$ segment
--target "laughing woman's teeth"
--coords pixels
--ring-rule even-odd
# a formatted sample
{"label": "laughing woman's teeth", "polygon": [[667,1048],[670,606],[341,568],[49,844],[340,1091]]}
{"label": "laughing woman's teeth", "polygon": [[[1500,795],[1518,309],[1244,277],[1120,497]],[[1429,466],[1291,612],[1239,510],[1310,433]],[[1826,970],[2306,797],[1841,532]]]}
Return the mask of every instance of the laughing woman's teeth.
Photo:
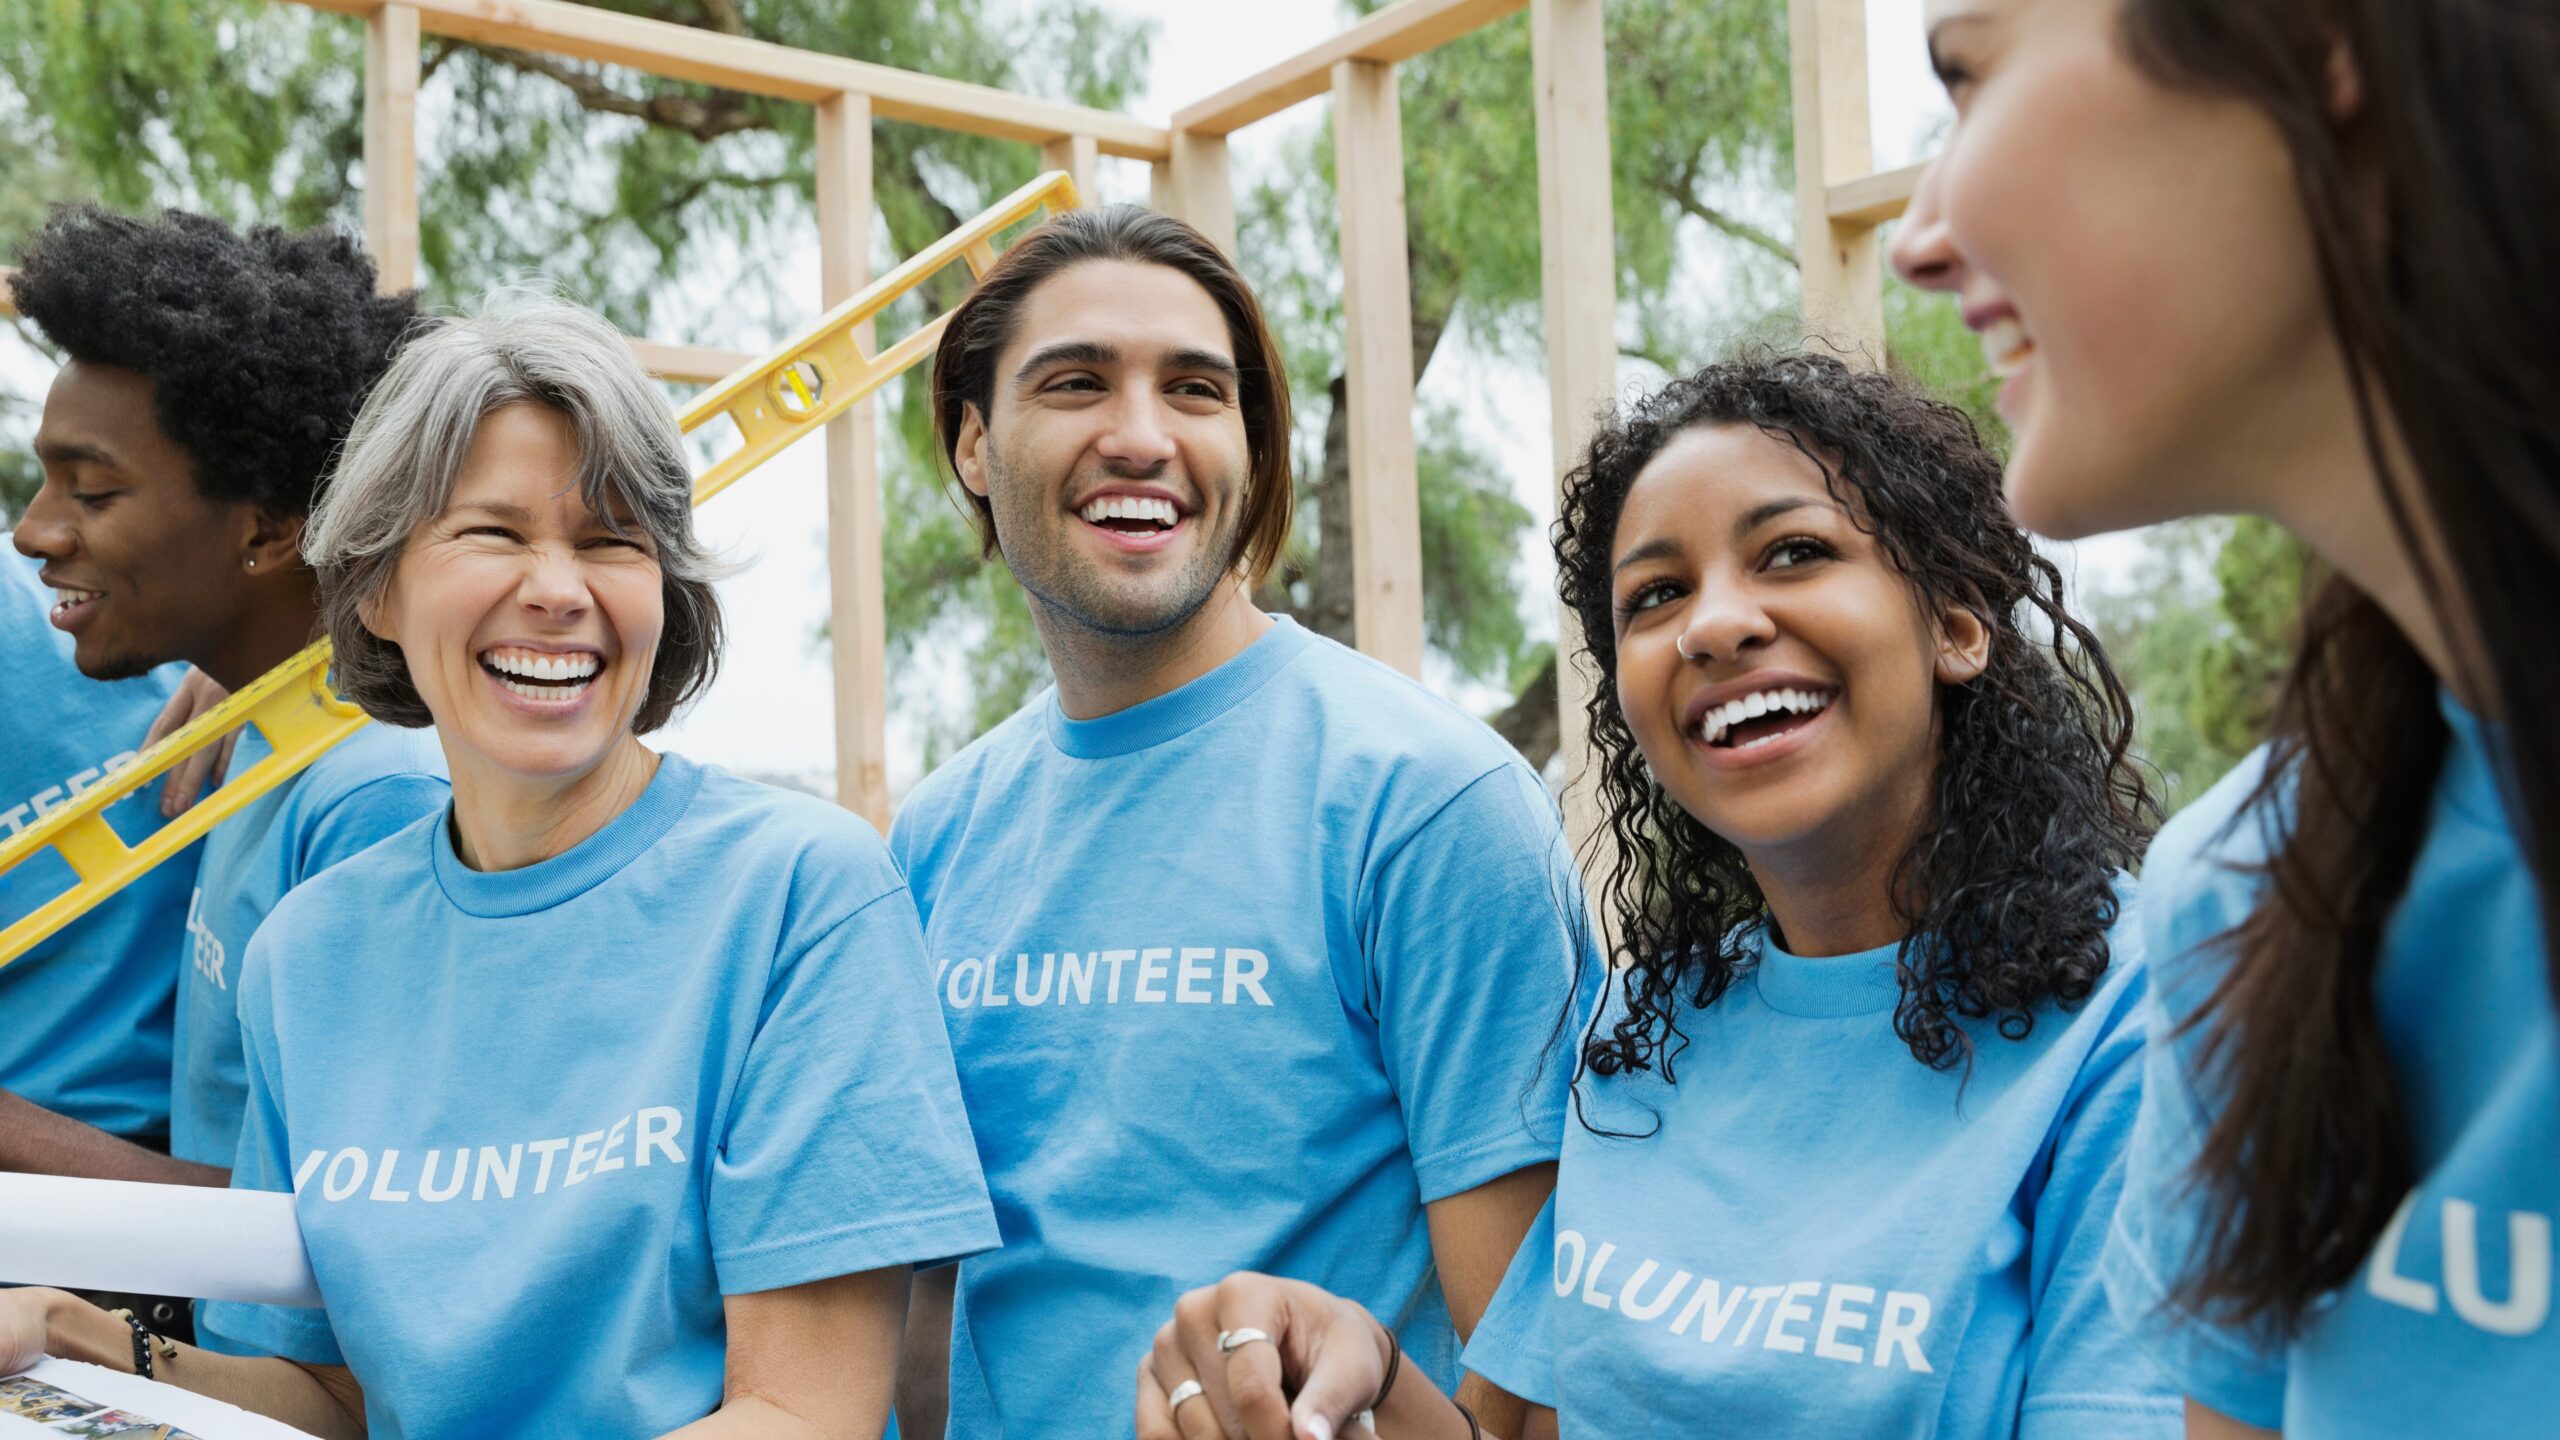
{"label": "laughing woman's teeth", "polygon": [[1994,321],[1982,328],[1979,338],[1986,364],[1995,377],[2005,379],[2023,366],[2032,342],[2018,319],[2011,315]]}

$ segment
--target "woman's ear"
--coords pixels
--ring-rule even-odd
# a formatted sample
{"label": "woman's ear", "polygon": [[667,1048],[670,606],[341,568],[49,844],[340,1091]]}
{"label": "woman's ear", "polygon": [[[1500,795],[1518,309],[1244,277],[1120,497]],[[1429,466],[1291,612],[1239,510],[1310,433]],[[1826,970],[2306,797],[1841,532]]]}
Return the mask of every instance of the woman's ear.
{"label": "woman's ear", "polygon": [[395,646],[401,643],[388,622],[392,607],[388,603],[392,587],[397,583],[396,574],[357,602],[357,616],[364,629],[378,639]]}
{"label": "woman's ear", "polygon": [[2326,66],[2326,99],[2329,121],[2333,127],[2344,130],[2361,117],[2365,102],[2364,85],[2356,60],[2345,40],[2340,38],[2331,41]]}
{"label": "woman's ear", "polygon": [[1987,667],[1992,647],[1992,629],[1975,610],[1961,605],[1949,605],[1941,612],[1937,628],[1937,654],[1934,667],[1935,678],[1940,684],[1957,685],[1968,683],[1980,676]]}

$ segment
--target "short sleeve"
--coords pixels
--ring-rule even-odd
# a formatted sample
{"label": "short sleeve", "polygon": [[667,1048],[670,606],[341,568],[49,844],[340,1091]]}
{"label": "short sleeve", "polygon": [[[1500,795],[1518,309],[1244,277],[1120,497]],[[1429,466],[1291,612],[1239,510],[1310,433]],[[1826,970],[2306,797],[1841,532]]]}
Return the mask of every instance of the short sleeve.
{"label": "short sleeve", "polygon": [[[2112,1013],[2082,1019],[2106,1027],[2086,1057],[2069,1103],[2057,1124],[2050,1166],[2034,1202],[2031,1226],[2033,1308],[2020,1440],[2058,1440],[2095,1433],[2174,1440],[2183,1433],[2183,1404],[2166,1378],[2127,1334],[2110,1308],[2098,1270],[2124,1181],[2126,1149],[2140,1103],[2144,1030],[2139,953],[2127,954],[2119,943],[2120,982],[2100,991]],[[2124,925],[2119,942],[2135,929]]]}
{"label": "short sleeve", "polygon": [[[239,1001],[247,1079],[242,1128],[231,1177],[231,1188],[286,1193],[293,1191],[289,1133],[277,1097],[272,1002],[264,934],[252,940],[241,965]],[[319,1309],[208,1301],[198,1307],[198,1341],[204,1348],[226,1354],[275,1356],[307,1364],[342,1366],[346,1364],[326,1313]]]}
{"label": "short sleeve", "polygon": [[446,805],[451,787],[440,777],[423,774],[397,774],[371,780],[341,797],[316,818],[297,858],[297,883],[340,864]]}
{"label": "short sleeve", "polygon": [[1557,1156],[1572,1070],[1568,1006],[1579,956],[1597,964],[1582,896],[1553,804],[1524,766],[1503,765],[1478,778],[1431,816],[1377,866],[1361,913],[1385,1066],[1402,1108],[1423,1201],[1431,1203]]}
{"label": "short sleeve", "polygon": [[1556,1365],[1551,1327],[1554,1263],[1555,1198],[1551,1195],[1516,1253],[1500,1287],[1465,1347],[1461,1364],[1499,1388],[1523,1400],[1554,1410],[1559,1403],[1555,1385]]}
{"label": "short sleeve", "polygon": [[710,1171],[708,1213],[715,1265],[723,1294],[753,1293],[901,1264],[929,1265],[994,1247],[999,1240],[943,1021],[931,995],[921,932],[906,890],[900,886],[845,918],[777,962]]}
{"label": "short sleeve", "polygon": [[2197,1199],[2191,1175],[2210,1125],[2189,1071],[2196,1034],[2182,1031],[2184,1018],[2213,988],[2206,947],[2221,925],[2196,925],[2192,904],[2181,905],[2181,868],[2154,861],[2143,887],[2140,915],[2152,963],[2152,987],[2144,1007],[2147,1031],[2142,1097],[2127,1153],[2124,1186],[2101,1265],[2107,1297],[2119,1321],[2166,1372],[2174,1388],[2219,1412],[2250,1425],[2275,1429],[2282,1419],[2285,1372],[2284,1356],[2271,1342],[2185,1314],[2171,1299],[2198,1256]]}

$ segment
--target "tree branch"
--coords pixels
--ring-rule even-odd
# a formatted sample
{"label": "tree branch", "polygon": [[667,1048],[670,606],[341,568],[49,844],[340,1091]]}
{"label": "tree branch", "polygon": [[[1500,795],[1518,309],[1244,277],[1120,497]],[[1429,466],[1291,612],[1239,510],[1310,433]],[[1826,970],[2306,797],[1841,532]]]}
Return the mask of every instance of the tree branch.
{"label": "tree branch", "polygon": [[697,0],[700,9],[711,22],[713,27],[723,33],[735,36],[745,36],[750,33],[747,22],[736,0]]}
{"label": "tree branch", "polygon": [[677,130],[705,143],[732,133],[774,130],[774,123],[745,97],[734,92],[715,91],[708,97],[671,93],[642,97],[628,95],[607,84],[600,76],[552,58],[510,49],[463,42],[494,61],[558,83],[587,111],[632,117],[659,127]]}
{"label": "tree branch", "polygon": [[1694,168],[1685,168],[1678,173],[1665,175],[1661,181],[1662,189],[1684,213],[1727,235],[1758,247],[1792,268],[1799,261],[1794,249],[1771,233],[1705,202],[1698,192]]}

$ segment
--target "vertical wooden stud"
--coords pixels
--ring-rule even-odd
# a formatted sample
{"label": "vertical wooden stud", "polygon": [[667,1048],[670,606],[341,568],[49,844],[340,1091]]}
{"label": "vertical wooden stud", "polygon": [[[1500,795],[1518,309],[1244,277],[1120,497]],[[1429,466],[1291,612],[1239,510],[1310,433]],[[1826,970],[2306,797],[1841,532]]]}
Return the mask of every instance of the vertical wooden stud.
{"label": "vertical wooden stud", "polygon": [[[1540,190],[1543,310],[1550,379],[1553,461],[1557,481],[1579,461],[1597,414],[1614,400],[1617,351],[1613,202],[1602,0],[1532,0],[1533,76]],[[1559,607],[1557,675],[1560,749],[1565,766],[1564,811],[1576,855],[1587,855],[1598,829],[1598,804],[1585,715],[1591,684],[1580,625],[1573,611]]]}
{"label": "vertical wooden stud", "polygon": [[418,284],[418,190],[415,125],[420,66],[420,20],[415,7],[391,2],[366,18],[363,135],[364,192],[362,198],[366,242],[378,269],[378,288],[387,295],[406,290]]}
{"label": "vertical wooden stud", "polygon": [[[874,402],[867,400],[825,427],[835,740],[838,802],[885,830],[889,820],[886,750],[885,542]],[[849,298],[869,280],[873,208],[871,106],[868,96],[845,93],[817,105],[816,170],[823,303],[829,308]],[[867,324],[858,337],[867,352],[874,340]]]}
{"label": "vertical wooden stud", "polygon": [[1333,67],[1334,122],[1343,283],[1355,641],[1359,650],[1418,678],[1424,651],[1422,572],[1415,434],[1410,280],[1400,115],[1394,66],[1346,60]]}
{"label": "vertical wooden stud", "polygon": [[1171,174],[1176,213],[1232,257],[1236,252],[1236,215],[1229,170],[1227,137],[1179,130],[1172,135]]}
{"label": "vertical wooden stud", "polygon": [[1168,214],[1178,214],[1180,210],[1178,192],[1173,179],[1173,169],[1169,159],[1150,162],[1150,207]]}
{"label": "vertical wooden stud", "polygon": [[1099,202],[1095,187],[1098,153],[1095,138],[1089,135],[1073,135],[1050,142],[1043,147],[1042,169],[1066,171],[1075,185],[1079,207],[1089,207]]}
{"label": "vertical wooden stud", "polygon": [[1851,363],[1878,367],[1885,359],[1881,259],[1877,228],[1867,224],[1833,222],[1827,201],[1831,186],[1868,175],[1873,167],[1865,28],[1865,0],[1790,0],[1790,37],[1798,211],[1798,242],[1804,321],[1807,334],[1838,348]]}

